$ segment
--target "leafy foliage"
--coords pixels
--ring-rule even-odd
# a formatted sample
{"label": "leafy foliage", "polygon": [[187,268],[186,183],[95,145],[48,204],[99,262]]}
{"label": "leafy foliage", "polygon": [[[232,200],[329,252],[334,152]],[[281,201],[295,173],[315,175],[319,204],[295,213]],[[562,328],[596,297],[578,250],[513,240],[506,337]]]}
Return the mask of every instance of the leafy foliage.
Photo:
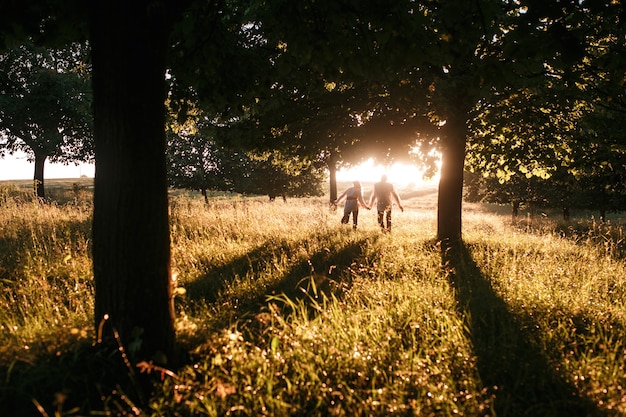
{"label": "leafy foliage", "polygon": [[585,191],[585,199],[581,203],[584,207],[599,210],[603,219],[607,212],[623,211],[626,203],[626,149],[624,145],[624,119],[621,113],[614,110],[596,107],[595,111],[587,115],[580,125],[579,133],[576,137],[577,141],[573,147],[573,161],[571,169],[572,174],[581,189]]}
{"label": "leafy foliage", "polygon": [[322,195],[322,184],[325,179],[324,166],[322,162],[308,159],[295,152],[291,154],[278,150],[262,152],[258,151],[243,152],[224,145],[216,138],[220,129],[204,121],[201,129],[191,128],[190,130],[180,129],[177,134],[172,131],[168,132],[168,174],[170,185],[180,188],[199,190],[207,198],[207,190],[216,190],[234,192],[244,194],[268,195],[271,200],[279,196],[284,198],[289,197],[316,196]]}
{"label": "leafy foliage", "polygon": [[26,44],[10,50],[0,56],[0,64],[2,68],[2,96],[0,100],[0,123],[3,141],[0,152],[26,151],[31,155],[42,152],[55,162],[89,161],[93,158],[91,102],[91,91],[89,81],[89,69],[86,63],[88,50],[84,45],[74,44],[65,49],[54,50]]}
{"label": "leafy foliage", "polygon": [[18,151],[25,152],[29,158],[37,161],[35,179],[43,183],[43,164],[46,159],[55,162],[67,163],[93,160],[93,145],[91,97],[92,97],[89,79],[89,69],[86,63],[88,50],[85,45],[73,44],[63,49],[51,49],[34,46],[31,42],[9,50],[0,56],[1,77],[0,116],[0,156]]}
{"label": "leafy foliage", "polygon": [[[469,141],[467,169],[487,177],[488,189],[485,194],[489,200],[512,203],[533,200],[533,196],[541,195],[540,200],[548,205],[599,210],[603,219],[608,210],[621,210],[624,193],[622,185],[625,169],[623,161],[623,135],[618,133],[623,109],[623,64],[614,52],[623,50],[623,30],[620,21],[621,5],[615,2],[600,2],[586,1],[564,5],[562,9],[547,6],[544,10],[548,43],[540,47],[553,52],[545,55],[544,68],[536,73],[525,89],[506,88],[494,92],[491,99],[480,103],[478,116],[471,125],[475,140]],[[529,8],[526,15],[537,17],[538,9]],[[519,183],[534,184],[520,188]],[[525,36],[523,31],[515,31]],[[533,175],[542,179],[532,179]]]}
{"label": "leafy foliage", "polygon": [[[248,154],[250,168],[248,172],[240,172],[241,178],[240,186],[241,192],[252,194],[267,194],[271,201],[280,195],[283,199],[289,196],[298,197],[323,195],[322,184],[325,178],[324,166],[317,161],[303,158],[297,154],[290,155],[277,151],[271,151],[258,154]],[[237,172],[237,166],[232,170]]]}

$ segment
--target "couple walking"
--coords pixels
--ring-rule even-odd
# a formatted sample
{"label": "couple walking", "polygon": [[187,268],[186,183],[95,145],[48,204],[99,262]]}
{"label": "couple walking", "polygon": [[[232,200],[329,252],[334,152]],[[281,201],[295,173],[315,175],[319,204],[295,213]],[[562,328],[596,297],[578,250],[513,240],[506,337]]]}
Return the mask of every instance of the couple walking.
{"label": "couple walking", "polygon": [[344,214],[341,220],[341,224],[347,224],[352,213],[353,223],[353,229],[357,229],[358,220],[359,204],[369,210],[371,209],[373,203],[377,201],[377,220],[379,225],[383,231],[391,231],[391,220],[393,203],[392,198],[397,204],[401,211],[404,211],[401,201],[393,185],[387,181],[387,176],[383,175],[380,182],[375,183],[373,192],[370,198],[369,205],[364,203],[360,182],[355,180],[352,187],[349,188],[343,193],[333,202],[335,205],[345,197],[346,201],[344,208]]}

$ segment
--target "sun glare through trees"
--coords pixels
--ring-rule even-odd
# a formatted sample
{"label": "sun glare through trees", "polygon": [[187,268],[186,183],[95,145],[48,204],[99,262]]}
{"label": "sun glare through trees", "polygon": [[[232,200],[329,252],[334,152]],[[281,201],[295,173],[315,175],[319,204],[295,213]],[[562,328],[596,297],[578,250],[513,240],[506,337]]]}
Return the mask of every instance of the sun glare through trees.
{"label": "sun glare through trees", "polygon": [[356,180],[367,183],[379,181],[383,174],[387,175],[390,182],[400,188],[416,188],[414,189],[436,187],[439,180],[439,174],[438,170],[432,178],[424,178],[424,169],[416,165],[401,163],[395,163],[388,166],[380,164],[376,164],[372,157],[359,165],[338,171],[337,175],[338,181],[352,181]]}

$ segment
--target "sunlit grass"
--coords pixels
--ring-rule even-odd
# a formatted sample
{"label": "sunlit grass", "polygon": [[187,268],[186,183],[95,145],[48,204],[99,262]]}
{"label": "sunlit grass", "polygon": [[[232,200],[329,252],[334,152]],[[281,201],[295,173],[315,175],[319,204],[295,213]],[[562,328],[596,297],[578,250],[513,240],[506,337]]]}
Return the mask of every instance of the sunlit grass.
{"label": "sunlit grass", "polygon": [[589,230],[580,233],[584,228],[577,225],[575,236],[564,237],[561,225],[545,220],[541,226],[542,233],[521,233],[514,230],[506,234],[506,240],[499,234],[477,232],[466,238],[470,243],[472,256],[484,275],[489,276],[494,290],[506,303],[510,311],[519,317],[520,324],[540,351],[545,352],[548,362],[570,383],[602,408],[618,415],[626,413],[626,338],[626,274],[621,237],[622,227],[589,223]]}
{"label": "sunlit grass", "polygon": [[93,358],[90,350],[93,297],[90,252],[90,205],[79,200],[63,205],[34,203],[9,191],[0,204],[0,233],[0,347],[0,405],[20,405],[21,409],[35,411],[33,400],[47,411],[118,414],[138,409],[147,415],[346,415],[623,415],[626,411],[625,328],[626,296],[623,230],[621,223],[599,224],[587,219],[565,222],[539,217],[522,217],[517,222],[478,205],[466,205],[464,216],[464,246],[447,267],[442,267],[440,248],[435,243],[435,194],[419,191],[405,194],[405,213],[394,210],[393,232],[381,234],[372,211],[361,210],[358,231],[338,223],[342,213],[329,210],[326,198],[294,199],[269,203],[265,198],[213,197],[208,206],[199,198],[172,196],[170,207],[173,271],[176,278],[177,333],[189,362],[165,376],[149,400],[137,401],[124,373],[104,376],[102,367],[121,362],[120,357]]}
{"label": "sunlit grass", "polygon": [[0,210],[0,276],[3,291],[0,300],[0,346],[9,346],[16,341],[25,346],[60,327],[84,327],[90,320],[93,298],[90,250],[90,229],[91,209],[85,205],[58,206],[54,204],[42,205],[36,202],[17,203],[9,198]]}
{"label": "sunlit grass", "polygon": [[[318,276],[312,275],[299,283],[307,294],[297,299],[280,295],[270,296],[269,303],[259,309],[246,320],[241,320],[215,333],[213,338],[195,350],[196,363],[184,370],[182,380],[171,380],[164,387],[165,396],[155,408],[161,410],[182,408],[195,415],[221,415],[235,411],[244,415],[263,413],[271,415],[416,415],[468,413],[474,415],[487,412],[490,400],[477,378],[474,358],[461,317],[457,313],[454,293],[438,272],[439,252],[427,244],[428,232],[423,232],[417,251],[414,241],[400,231],[390,236],[370,232],[365,236],[349,233],[349,240],[361,242],[362,250],[337,277],[329,293],[320,292]],[[339,240],[335,250],[341,250]]]}

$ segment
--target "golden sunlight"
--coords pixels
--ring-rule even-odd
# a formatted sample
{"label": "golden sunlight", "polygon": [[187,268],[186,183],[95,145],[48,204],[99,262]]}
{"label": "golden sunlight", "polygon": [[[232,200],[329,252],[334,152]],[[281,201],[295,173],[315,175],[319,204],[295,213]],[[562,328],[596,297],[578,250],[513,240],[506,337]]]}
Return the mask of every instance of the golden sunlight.
{"label": "golden sunlight", "polygon": [[390,182],[399,188],[410,188],[415,189],[436,187],[440,177],[437,173],[432,179],[423,179],[423,169],[415,165],[401,163],[397,163],[387,166],[375,163],[372,157],[359,165],[346,169],[342,169],[337,172],[337,181],[352,181],[357,180],[366,183],[371,183],[379,181],[384,173]]}

